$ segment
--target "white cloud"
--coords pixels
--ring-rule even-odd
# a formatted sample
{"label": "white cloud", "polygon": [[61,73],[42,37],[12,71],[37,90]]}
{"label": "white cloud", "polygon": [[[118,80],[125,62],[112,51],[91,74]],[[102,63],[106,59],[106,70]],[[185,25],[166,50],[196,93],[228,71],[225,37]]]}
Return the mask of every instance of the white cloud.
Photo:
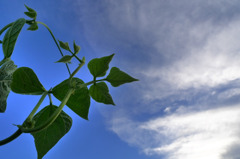
{"label": "white cloud", "polygon": [[200,112],[190,112],[186,114],[174,114],[169,116],[156,118],[156,119],[141,123],[132,121],[125,119],[115,119],[112,124],[112,130],[121,138],[128,143],[139,147],[148,155],[167,155],[169,159],[183,159],[181,158],[190,159],[221,159],[221,158],[233,144],[240,143],[238,132],[240,131],[239,123],[240,125],[240,107],[238,106],[214,109]]}
{"label": "white cloud", "polygon": [[163,98],[173,94],[177,91],[190,88],[213,87],[230,81],[239,78],[240,74],[238,70],[240,57],[238,41],[240,33],[240,19],[236,7],[239,1],[222,1],[214,0],[206,2],[198,1],[190,2],[186,0],[177,1],[162,1],[156,0],[146,1],[142,0],[138,1],[127,0],[119,1],[105,0],[100,3],[85,3],[81,1],[77,1],[77,6],[80,6],[81,10],[77,10],[86,37],[91,47],[99,52],[106,51],[115,51],[122,55],[121,64],[129,67],[139,75],[143,84],[140,91],[144,99],[150,101]]}
{"label": "white cloud", "polygon": [[[239,122],[240,108],[230,106],[240,101],[235,98],[239,95],[239,86],[232,82],[240,78],[240,47],[239,43],[240,31],[240,22],[239,1],[212,0],[206,1],[198,0],[194,1],[184,0],[177,1],[171,0],[167,1],[157,0],[146,1],[142,0],[136,1],[128,0],[118,1],[106,0],[95,4],[91,4],[80,12],[82,24],[85,30],[85,35],[93,49],[108,50],[112,48],[119,50],[126,58],[121,59],[130,70],[135,70],[140,77],[139,89],[133,93],[128,93],[136,97],[136,101],[132,106],[121,104],[121,113],[117,113],[107,120],[112,121],[112,130],[123,140],[138,147],[147,154],[169,154],[168,159],[194,158],[219,159],[223,156],[233,156],[235,148],[234,144],[239,145]],[[167,115],[150,121],[144,122],[132,121],[127,115],[133,113],[138,114],[152,114],[160,116]],[[207,110],[214,105],[215,107],[227,107]],[[123,96],[122,102],[127,99]]]}
{"label": "white cloud", "polygon": [[[143,60],[137,57],[136,50],[139,56],[144,54],[151,58],[147,66],[135,66],[150,80],[157,78],[164,79],[174,87],[181,88],[203,85],[215,85],[239,77],[239,73],[236,73],[239,57],[237,53],[240,49],[238,43],[238,39],[240,32],[240,21],[239,14],[233,12],[238,1],[223,1],[215,0],[204,2],[199,0],[190,2],[186,0],[176,1],[169,0],[168,2],[156,0],[147,1],[141,0],[138,1],[128,0],[119,1],[105,0],[100,3],[88,3],[92,6],[82,7],[80,11],[82,25],[84,26],[86,36],[89,40],[90,45],[97,49],[101,48],[110,47],[109,44],[118,50],[124,47],[128,48],[128,52],[123,54],[136,54],[136,58]],[[146,50],[136,49],[132,49],[140,46],[146,47]],[[82,2],[80,0],[77,5],[82,6]],[[132,62],[132,58],[127,60]],[[162,64],[163,60],[166,63]],[[226,67],[224,66],[232,64]]]}
{"label": "white cloud", "polygon": [[[160,94],[166,96],[180,89],[197,88],[201,89],[201,87],[214,87],[220,84],[223,84],[239,78],[240,78],[240,74],[239,70],[240,66],[240,53],[239,55],[240,49],[239,41],[240,31],[240,20],[236,18],[236,20],[225,26],[221,26],[221,29],[217,28],[217,32],[205,34],[205,32],[209,32],[210,30],[214,30],[215,26],[203,24],[205,27],[199,27],[188,26],[190,36],[193,36],[193,41],[200,36],[195,34],[203,34],[205,42],[199,46],[193,45],[188,46],[188,52],[182,54],[182,57],[176,60],[169,65],[158,67],[154,65],[147,70],[143,70],[142,73],[145,77],[152,81],[148,87],[148,93],[145,94],[145,98],[150,100],[157,99],[161,98]],[[200,31],[204,29],[204,32]],[[164,92],[170,92],[165,94]],[[160,80],[153,80],[158,79]]]}

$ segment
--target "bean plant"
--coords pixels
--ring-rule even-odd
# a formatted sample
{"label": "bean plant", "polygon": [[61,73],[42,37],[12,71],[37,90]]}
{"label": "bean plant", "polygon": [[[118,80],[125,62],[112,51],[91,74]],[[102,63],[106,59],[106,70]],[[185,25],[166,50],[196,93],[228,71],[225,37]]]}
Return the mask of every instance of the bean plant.
{"label": "bean plant", "polygon": [[[87,66],[92,76],[93,81],[85,82],[77,77],[76,76],[77,72],[81,69],[86,62],[85,57],[80,58],[78,54],[80,50],[80,46],[73,42],[73,48],[71,49],[68,43],[57,40],[48,26],[44,23],[36,20],[37,12],[33,9],[25,5],[27,11],[24,13],[29,19],[21,18],[7,25],[0,30],[0,36],[5,32],[3,39],[0,42],[2,46],[4,58],[0,61],[0,112],[4,113],[7,106],[7,98],[10,92],[11,91],[19,94],[30,95],[38,95],[41,97],[30,113],[20,125],[16,125],[17,131],[7,138],[0,141],[0,145],[4,145],[12,141],[18,137],[23,133],[28,133],[33,136],[38,156],[38,159],[40,159],[69,131],[72,125],[72,118],[62,110],[65,105],[83,119],[88,120],[88,116],[90,105],[90,98],[100,103],[115,105],[115,104],[109,92],[106,82],[109,82],[113,87],[117,87],[123,84],[132,82],[137,80],[115,66],[111,68],[108,75],[106,75],[109,68],[109,64],[114,56],[113,54],[99,58],[95,58],[88,62]],[[44,26],[51,35],[62,57],[57,62],[64,63],[70,76],[57,85],[48,90],[42,85],[37,76],[31,68],[27,67],[17,67],[11,59],[18,36],[25,25],[28,25],[27,30],[36,31],[40,25]],[[74,57],[78,61],[78,65],[74,70],[70,70],[69,65]],[[49,104],[39,111],[38,111],[42,103],[48,95],[49,100]],[[61,102],[59,106],[53,105],[52,95]],[[67,53],[68,54],[63,54],[62,49]]]}

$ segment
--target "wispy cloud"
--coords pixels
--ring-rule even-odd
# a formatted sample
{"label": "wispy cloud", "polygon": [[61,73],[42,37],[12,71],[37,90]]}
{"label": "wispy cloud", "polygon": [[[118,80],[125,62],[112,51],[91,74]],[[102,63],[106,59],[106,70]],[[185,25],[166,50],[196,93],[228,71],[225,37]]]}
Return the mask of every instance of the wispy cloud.
{"label": "wispy cloud", "polygon": [[[85,6],[79,14],[89,43],[92,47],[102,51],[117,50],[120,55],[118,55],[122,65],[140,79],[138,88],[133,88],[135,93],[130,93],[132,97],[119,97],[119,101],[123,101],[119,106],[119,111],[109,119],[111,128],[120,138],[130,144],[138,147],[148,155],[168,154],[168,159],[195,158],[204,158],[219,159],[224,156],[233,157],[239,145],[238,124],[240,109],[236,107],[240,101],[238,97],[240,93],[240,53],[240,45],[239,41],[240,33],[240,2],[236,0],[231,1],[217,0],[206,1],[198,0],[194,1],[184,0],[177,1],[171,0],[167,1],[159,0],[143,1],[125,0],[119,1],[105,0],[100,3],[86,4],[79,1],[78,5]],[[138,100],[127,100],[132,106],[124,105],[128,98],[134,98]]]}
{"label": "wispy cloud", "polygon": [[[207,40],[206,38],[203,46],[201,43],[201,47],[197,46],[188,46],[189,50],[184,55],[169,66],[160,68],[156,68],[152,67],[148,71],[144,71],[143,74],[150,78],[163,78],[165,81],[169,82],[176,88],[182,89],[192,87],[210,86],[214,86],[239,78],[240,74],[238,70],[239,64],[240,55],[238,53],[240,49],[240,46],[238,42],[240,31],[240,19],[231,23],[226,26],[222,26],[221,30],[216,33],[208,35]],[[197,32],[201,34],[201,27],[196,30],[196,28],[193,28],[194,32]],[[205,29],[213,30],[213,26],[209,26],[210,27]],[[189,26],[190,33],[192,29],[191,26]]]}
{"label": "wispy cloud", "polygon": [[[240,144],[239,136],[240,126],[239,128],[240,120],[240,110],[239,105],[231,107],[214,109],[206,111],[196,112],[191,112],[183,114],[173,114],[169,116],[156,118],[156,119],[145,122],[135,122],[124,119],[117,119],[112,122],[112,130],[122,139],[132,145],[138,146],[148,155],[158,155],[164,154],[168,156],[167,159],[180,159],[184,158],[189,159],[221,159],[224,155],[228,154],[229,147],[234,150],[235,146]],[[235,156],[237,152],[231,152],[231,156]]]}
{"label": "wispy cloud", "polygon": [[124,0],[120,2],[116,1],[106,0],[99,3],[90,3],[86,4],[79,1],[78,3],[81,9],[79,13],[81,22],[85,30],[84,32],[90,44],[94,49],[102,51],[117,51],[120,61],[124,61],[125,65],[132,68],[128,70],[134,70],[144,83],[145,89],[143,98],[150,100],[158,99],[171,94],[180,89],[185,89],[193,87],[214,86],[239,78],[240,74],[238,70],[240,57],[238,53],[240,49],[240,45],[238,45],[238,39],[240,32],[240,16],[238,1],[217,1],[215,0],[206,2],[198,1],[190,2],[186,0],[177,1],[161,1],[157,0],[147,1],[142,0],[138,1]]}

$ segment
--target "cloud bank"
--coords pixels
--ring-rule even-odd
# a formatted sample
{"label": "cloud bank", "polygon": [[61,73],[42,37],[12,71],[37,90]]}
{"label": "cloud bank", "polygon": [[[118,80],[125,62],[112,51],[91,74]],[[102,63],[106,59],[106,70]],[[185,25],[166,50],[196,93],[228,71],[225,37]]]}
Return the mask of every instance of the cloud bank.
{"label": "cloud bank", "polygon": [[219,0],[203,1],[199,0],[193,1],[185,0],[175,1],[171,0],[167,1],[159,0],[143,1],[125,0],[119,1],[106,0],[99,2],[86,4],[80,1],[78,3],[83,9],[79,14],[89,45],[104,52],[117,49],[120,63],[130,72],[141,81],[137,88],[131,87],[129,91],[132,97],[120,96],[119,111],[112,115],[108,115],[107,119],[110,123],[111,130],[117,134],[120,138],[128,143],[137,147],[148,155],[167,155],[167,159],[196,158],[209,158],[213,159],[230,158],[235,159],[239,148],[239,120],[240,70],[240,47],[239,43],[240,31],[240,2],[236,0],[231,1]]}
{"label": "cloud bank", "polygon": [[175,114],[150,120],[146,122],[136,122],[125,119],[117,119],[112,122],[112,131],[119,135],[120,138],[132,145],[140,147],[147,155],[159,155],[166,154],[168,159],[179,159],[183,158],[190,159],[211,159],[232,158],[236,159],[240,156],[232,157],[238,152],[233,148],[239,148],[240,140],[239,136],[240,126],[239,128],[240,120],[240,106],[235,106],[224,108],[220,108],[204,111],[181,114]]}

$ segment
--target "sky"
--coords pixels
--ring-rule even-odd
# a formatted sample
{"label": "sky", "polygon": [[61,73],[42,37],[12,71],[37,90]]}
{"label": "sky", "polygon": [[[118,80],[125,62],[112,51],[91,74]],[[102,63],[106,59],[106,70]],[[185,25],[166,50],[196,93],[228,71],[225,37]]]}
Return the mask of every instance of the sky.
{"label": "sky", "polygon": [[[116,66],[141,81],[114,88],[110,87],[110,92],[116,105],[115,107],[97,103],[92,100],[88,122],[80,118],[65,106],[64,111],[73,118],[73,125],[70,131],[58,142],[56,146],[45,155],[44,159],[51,159],[55,158],[64,159],[68,158],[75,159],[82,158],[93,159],[97,158],[104,159],[191,159],[239,159],[240,141],[240,74],[239,70],[240,66],[240,1],[236,0],[176,0],[123,0],[119,1],[109,0],[54,0],[50,1],[10,0],[0,0],[0,28],[21,17],[28,18],[23,14],[25,10],[24,3],[33,8],[38,12],[37,20],[46,23],[52,30],[57,39],[71,43],[74,39],[81,47],[80,57],[85,56],[87,62],[94,58],[115,54],[110,67]],[[64,64],[54,63],[61,57],[48,32],[43,26],[39,26],[39,30],[35,32],[27,31],[26,25],[20,34],[12,58],[18,67],[26,66],[31,68],[35,71],[44,87],[49,89],[69,77]],[[0,115],[1,125],[0,138],[2,139],[8,136],[16,130],[15,124],[21,124],[41,97],[15,94],[11,92],[8,99],[8,106],[6,112]],[[33,137],[28,134],[24,134],[12,142],[0,148],[1,158],[8,159],[23,158],[28,159],[37,158]],[[91,80],[91,76],[85,65],[76,76],[87,82]],[[74,60],[71,69],[77,66]],[[60,101],[53,99],[57,106]],[[42,107],[49,103],[45,100]],[[0,54],[0,59],[4,56]]]}

